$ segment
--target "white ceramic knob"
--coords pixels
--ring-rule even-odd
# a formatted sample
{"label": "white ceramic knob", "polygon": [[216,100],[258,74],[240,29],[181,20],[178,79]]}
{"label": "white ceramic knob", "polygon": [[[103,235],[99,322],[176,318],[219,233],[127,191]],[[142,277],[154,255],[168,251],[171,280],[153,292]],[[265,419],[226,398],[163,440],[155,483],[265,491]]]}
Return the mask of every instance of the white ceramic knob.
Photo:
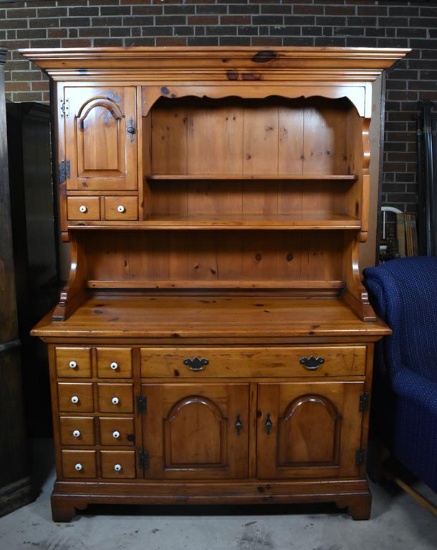
{"label": "white ceramic knob", "polygon": [[118,368],[118,363],[116,362],[112,362],[110,365],[110,369],[115,370],[119,369]]}
{"label": "white ceramic knob", "polygon": [[127,210],[126,209],[123,205],[119,205],[117,208],[117,210],[119,213],[123,213]]}
{"label": "white ceramic knob", "polygon": [[83,467],[80,463],[77,463],[75,466],[75,470],[80,471],[84,468]]}
{"label": "white ceramic knob", "polygon": [[73,360],[69,362],[69,367],[72,369],[76,369],[77,367],[77,362]]}
{"label": "white ceramic knob", "polygon": [[112,403],[112,404],[116,405],[119,404],[119,398],[117,397],[113,397],[111,401]]}
{"label": "white ceramic knob", "polygon": [[114,465],[114,470],[118,472],[120,472],[122,468],[123,467],[119,464],[115,464],[117,465]]}
{"label": "white ceramic knob", "polygon": [[81,205],[79,208],[79,211],[82,213],[86,213],[88,209],[87,208],[85,205]]}
{"label": "white ceramic knob", "polygon": [[118,439],[119,439],[121,434],[120,433],[120,432],[116,430],[116,432],[115,430],[112,434],[113,438]]}
{"label": "white ceramic knob", "polygon": [[71,403],[75,404],[79,403],[79,397],[77,396],[72,396],[71,399]]}
{"label": "white ceramic knob", "polygon": [[75,429],[72,433],[75,438],[76,438],[80,437],[81,433],[80,431],[76,429],[76,431]]}

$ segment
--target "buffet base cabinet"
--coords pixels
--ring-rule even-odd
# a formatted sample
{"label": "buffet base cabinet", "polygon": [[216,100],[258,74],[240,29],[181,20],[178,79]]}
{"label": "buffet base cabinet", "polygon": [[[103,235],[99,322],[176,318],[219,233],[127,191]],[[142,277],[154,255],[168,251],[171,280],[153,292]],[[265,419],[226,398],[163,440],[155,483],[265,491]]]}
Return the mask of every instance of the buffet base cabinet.
{"label": "buffet base cabinet", "polygon": [[[386,329],[378,322],[371,323],[362,337],[278,338],[282,321],[292,322],[292,311],[303,332],[314,331],[313,312],[301,298],[237,297],[224,299],[236,318],[229,318],[228,309],[220,310],[220,298],[174,297],[168,302],[152,297],[92,296],[62,324],[44,321],[35,329],[49,345],[57,467],[57,478],[52,496],[53,518],[57,521],[69,521],[77,510],[94,503],[163,504],[334,502],[356,519],[369,518],[371,497],[365,477],[366,440],[369,409],[369,387],[375,335]],[[182,339],[207,301],[216,313],[202,324],[207,337]],[[336,320],[350,320],[349,331],[353,334],[363,324],[341,300],[331,301]],[[245,337],[269,317],[272,331],[266,339]],[[162,338],[140,336],[139,325],[149,333],[155,325]],[[111,338],[108,329],[118,332],[124,328],[125,336]],[[87,323],[93,323],[93,340],[87,337]],[[312,299],[316,311],[325,299]],[[319,326],[322,331],[326,326],[321,313]],[[165,317],[168,332],[159,326]],[[211,336],[213,326],[223,334]]]}
{"label": "buffet base cabinet", "polygon": [[369,232],[369,128],[372,104],[372,81],[408,51],[395,49],[293,48],[138,48],[22,50],[51,78],[56,118],[58,191],[61,235],[70,245],[71,269],[57,306],[32,332],[49,345],[57,476],[52,498],[54,520],[65,521],[90,503],[161,504],[334,502],[357,519],[369,518],[371,501],[365,471],[373,345],[390,330],[375,317],[359,274],[359,251]]}

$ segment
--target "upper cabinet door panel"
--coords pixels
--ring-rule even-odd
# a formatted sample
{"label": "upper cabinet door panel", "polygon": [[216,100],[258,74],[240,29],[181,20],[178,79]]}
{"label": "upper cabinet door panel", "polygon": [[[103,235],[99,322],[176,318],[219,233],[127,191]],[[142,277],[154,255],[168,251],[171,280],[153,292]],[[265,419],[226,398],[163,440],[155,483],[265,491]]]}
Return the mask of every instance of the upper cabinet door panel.
{"label": "upper cabinet door panel", "polygon": [[137,190],[137,149],[136,106],[136,89],[132,87],[83,87],[77,88],[65,87],[64,98],[68,108],[64,117],[65,123],[65,157],[70,163],[70,176],[66,181],[67,190],[79,191],[94,190]]}

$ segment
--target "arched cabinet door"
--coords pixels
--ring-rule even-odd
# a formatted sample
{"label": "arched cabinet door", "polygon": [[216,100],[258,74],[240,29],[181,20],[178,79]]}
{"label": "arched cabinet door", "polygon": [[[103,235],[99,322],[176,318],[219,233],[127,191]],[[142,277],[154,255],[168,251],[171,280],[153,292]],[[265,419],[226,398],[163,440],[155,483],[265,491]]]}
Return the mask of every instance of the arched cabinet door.
{"label": "arched cabinet door", "polygon": [[147,411],[143,417],[143,451],[147,457],[147,464],[144,472],[145,478],[182,479],[203,479],[246,478],[248,473],[249,384],[144,384],[141,390],[147,401]]}
{"label": "arched cabinet door", "polygon": [[259,384],[257,454],[258,476],[265,479],[270,478],[282,479],[357,476],[360,470],[360,465],[357,461],[360,449],[363,413],[359,411],[360,396],[364,385],[360,382],[303,383]]}
{"label": "arched cabinet door", "polygon": [[65,163],[69,165],[65,175],[65,183],[68,191],[80,191],[137,190],[137,153],[138,141],[136,115],[136,89],[132,87],[65,87],[63,104],[59,115],[65,129]]}

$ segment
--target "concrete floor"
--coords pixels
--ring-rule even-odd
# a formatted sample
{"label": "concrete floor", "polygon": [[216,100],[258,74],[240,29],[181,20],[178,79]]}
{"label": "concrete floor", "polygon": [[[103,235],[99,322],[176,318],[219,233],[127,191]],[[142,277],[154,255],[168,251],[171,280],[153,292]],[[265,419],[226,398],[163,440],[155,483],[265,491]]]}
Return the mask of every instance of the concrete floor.
{"label": "concrete floor", "polygon": [[[0,549],[5,550],[185,550],[433,550],[437,549],[437,517],[421,507],[408,495],[372,484],[373,502],[371,519],[367,521],[354,521],[347,515],[333,508],[308,506],[254,507],[105,507],[84,511],[69,523],[53,523],[51,519],[50,494],[54,478],[51,448],[45,444],[37,450],[35,462],[38,467],[37,481],[41,483],[41,491],[36,501],[0,519]],[[419,488],[437,505],[437,496],[424,487]]]}

